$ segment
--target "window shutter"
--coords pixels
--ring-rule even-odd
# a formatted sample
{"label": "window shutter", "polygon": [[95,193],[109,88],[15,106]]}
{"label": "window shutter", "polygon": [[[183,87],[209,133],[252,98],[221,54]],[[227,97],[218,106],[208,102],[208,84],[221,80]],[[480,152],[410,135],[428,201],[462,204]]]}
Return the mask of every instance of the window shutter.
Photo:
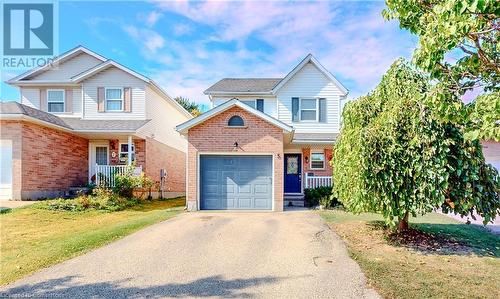
{"label": "window shutter", "polygon": [[47,102],[47,93],[46,89],[42,89],[44,88],[40,89],[40,94],[39,98],[40,104],[40,110],[44,111],[48,111]]}
{"label": "window shutter", "polygon": [[132,95],[131,88],[129,87],[125,87],[124,90],[124,111],[127,112],[131,112],[131,99]]}
{"label": "window shutter", "polygon": [[264,112],[264,100],[262,99],[257,99],[256,102],[256,109],[259,111]]}
{"label": "window shutter", "polygon": [[299,98],[297,97],[293,97],[292,100],[292,122],[298,122],[299,120]]}
{"label": "window shutter", "polygon": [[326,99],[324,98],[320,98],[319,101],[319,122],[327,122],[327,108]]}
{"label": "window shutter", "polygon": [[73,108],[73,90],[71,89],[66,89],[65,92],[65,112],[72,112]]}
{"label": "window shutter", "polygon": [[98,106],[98,112],[105,112],[105,92],[104,87],[99,87],[97,88]]}

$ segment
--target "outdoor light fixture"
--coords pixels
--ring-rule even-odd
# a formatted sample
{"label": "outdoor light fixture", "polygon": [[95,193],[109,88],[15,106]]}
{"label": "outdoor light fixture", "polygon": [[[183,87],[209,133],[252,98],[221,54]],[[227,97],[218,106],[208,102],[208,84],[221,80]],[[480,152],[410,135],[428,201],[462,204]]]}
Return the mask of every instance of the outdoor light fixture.
{"label": "outdoor light fixture", "polygon": [[308,163],[309,163],[309,157],[307,156],[305,156],[305,162]]}
{"label": "outdoor light fixture", "polygon": [[238,146],[238,142],[236,140],[233,145],[234,150],[237,150],[239,145]]}

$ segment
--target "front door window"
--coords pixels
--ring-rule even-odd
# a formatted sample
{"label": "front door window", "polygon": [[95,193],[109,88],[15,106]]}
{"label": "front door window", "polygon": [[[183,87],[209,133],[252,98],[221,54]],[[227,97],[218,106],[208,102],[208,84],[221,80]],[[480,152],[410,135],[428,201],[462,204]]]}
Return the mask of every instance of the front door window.
{"label": "front door window", "polygon": [[103,146],[98,146],[95,148],[96,160],[96,164],[99,165],[107,165],[108,163],[108,148]]}
{"label": "front door window", "polygon": [[288,156],[287,159],[287,174],[297,174],[298,172],[298,157],[296,156]]}

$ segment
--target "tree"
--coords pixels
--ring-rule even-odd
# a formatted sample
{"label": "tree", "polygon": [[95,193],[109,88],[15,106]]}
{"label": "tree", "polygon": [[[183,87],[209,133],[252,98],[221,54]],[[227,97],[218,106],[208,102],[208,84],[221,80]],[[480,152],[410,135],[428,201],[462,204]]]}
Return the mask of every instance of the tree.
{"label": "tree", "polygon": [[[463,93],[465,90],[479,86],[483,86],[486,90],[500,90],[500,51],[497,47],[500,39],[500,1],[496,0],[386,0],[387,9],[382,12],[386,19],[398,19],[401,27],[419,36],[419,45],[414,53],[413,60],[416,65],[429,73],[434,78],[447,81],[447,86],[452,89]],[[450,56],[458,58],[454,63]]]}
{"label": "tree", "polygon": [[343,125],[339,140],[335,146],[335,154],[332,161],[335,194],[348,210],[356,213],[369,211],[381,213],[388,225],[397,226],[402,230],[407,229],[409,216],[422,215],[440,207],[445,213],[452,212],[466,216],[474,212],[482,216],[486,224],[500,212],[500,183],[497,171],[489,165],[485,164],[479,141],[464,139],[464,124],[442,121],[436,117],[433,92],[435,87],[429,83],[429,78],[403,60],[399,60],[394,63],[373,92],[347,104],[343,113]]}
{"label": "tree", "polygon": [[185,97],[178,96],[173,99],[176,101],[182,106],[189,112],[194,116],[197,116],[201,114],[201,109],[200,105],[199,105],[193,101],[192,101],[187,98],[183,98]]}

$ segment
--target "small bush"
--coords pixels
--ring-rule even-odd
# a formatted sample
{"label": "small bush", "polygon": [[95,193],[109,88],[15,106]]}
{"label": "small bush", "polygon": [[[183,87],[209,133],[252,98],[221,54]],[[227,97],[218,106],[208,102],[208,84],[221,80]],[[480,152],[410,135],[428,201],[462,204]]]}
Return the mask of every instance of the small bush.
{"label": "small bush", "polygon": [[152,188],[154,184],[154,181],[148,177],[143,173],[139,175],[134,175],[133,170],[134,172],[135,166],[131,165],[132,166],[127,167],[123,174],[116,174],[114,178],[115,182],[115,186],[113,188],[113,192],[118,195],[124,197],[128,198],[132,198],[134,190],[139,188],[146,189]]}
{"label": "small bush", "polygon": [[305,199],[308,206],[316,206],[320,205],[325,208],[330,208],[338,205],[339,201],[334,197],[332,193],[333,187],[322,186],[324,187],[310,188],[304,189]]}
{"label": "small bush", "polygon": [[81,195],[73,199],[59,199],[46,201],[41,206],[41,208],[52,210],[69,211],[76,211],[74,212],[89,210],[119,211],[124,209],[141,203],[140,200],[133,198],[125,198],[120,196],[105,188],[100,187],[94,189],[92,195]]}

